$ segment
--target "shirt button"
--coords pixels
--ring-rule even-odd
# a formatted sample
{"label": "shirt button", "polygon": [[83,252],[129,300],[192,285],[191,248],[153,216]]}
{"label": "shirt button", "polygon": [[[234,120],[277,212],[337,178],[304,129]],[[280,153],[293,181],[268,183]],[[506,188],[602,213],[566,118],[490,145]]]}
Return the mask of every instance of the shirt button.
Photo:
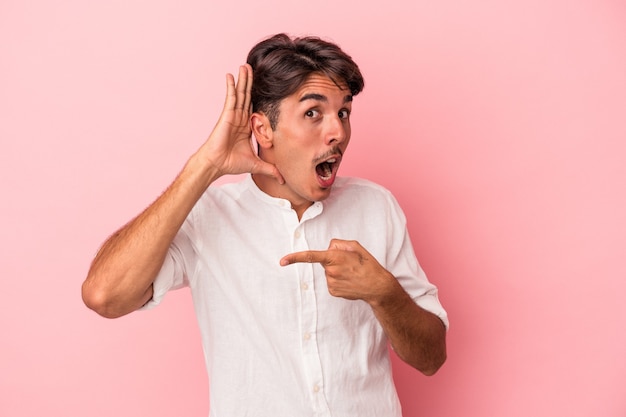
{"label": "shirt button", "polygon": [[307,288],[309,288],[307,283],[302,283],[301,285],[301,289],[305,291],[309,289]]}
{"label": "shirt button", "polygon": [[298,230],[296,230],[294,234],[295,238],[298,239],[301,237],[301,232]]}
{"label": "shirt button", "polygon": [[317,384],[313,386],[313,392],[318,393],[320,390],[320,388]]}
{"label": "shirt button", "polygon": [[307,331],[304,335],[304,340],[310,340],[311,336],[312,335],[308,332]]}

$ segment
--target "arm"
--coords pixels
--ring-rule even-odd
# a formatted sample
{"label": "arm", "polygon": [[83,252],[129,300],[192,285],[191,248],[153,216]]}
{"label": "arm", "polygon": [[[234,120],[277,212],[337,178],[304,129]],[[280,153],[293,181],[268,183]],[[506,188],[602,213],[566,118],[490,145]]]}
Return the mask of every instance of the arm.
{"label": "arm", "polygon": [[210,184],[223,175],[249,172],[269,175],[282,182],[282,178],[275,166],[265,163],[254,154],[250,140],[251,135],[249,119],[251,109],[250,94],[252,83],[252,69],[247,65],[240,68],[237,84],[231,74],[227,74],[227,94],[222,114],[208,139],[188,161],[179,175],[161,196],[144,211],[114,234],[105,242],[93,261],[87,277],[82,287],[82,296],[86,305],[103,316],[111,318],[127,314],[139,308],[152,298],[152,285],[162,265],[170,245],[190,211]]}
{"label": "arm", "polygon": [[433,375],[442,366],[446,359],[446,329],[440,318],[418,306],[393,276],[389,275],[389,291],[386,296],[382,296],[370,303],[374,313],[384,329],[395,351],[402,360],[426,375]]}
{"label": "arm", "polygon": [[446,331],[443,322],[435,315],[419,307],[404,290],[395,277],[381,266],[358,242],[333,239],[327,251],[307,251],[290,254],[281,259],[282,266],[297,262],[316,262],[321,264],[325,269],[330,295],[353,300],[361,299],[369,304],[388,337],[393,348],[400,358],[426,375],[433,375],[446,360],[446,347],[445,343]]}

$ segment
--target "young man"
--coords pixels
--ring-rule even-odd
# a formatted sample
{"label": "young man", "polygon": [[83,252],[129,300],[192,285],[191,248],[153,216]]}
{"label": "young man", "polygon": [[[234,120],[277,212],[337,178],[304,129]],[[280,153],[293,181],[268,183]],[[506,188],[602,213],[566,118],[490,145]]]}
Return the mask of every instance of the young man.
{"label": "young man", "polygon": [[[350,116],[354,96],[363,89],[363,79],[355,62],[335,45],[313,37],[292,39],[281,33],[256,45],[239,71],[237,84],[231,74],[227,75],[227,94],[223,111],[210,137],[189,160],[171,186],[151,206],[107,240],[96,257],[83,286],[84,303],[105,317],[116,317],[158,304],[168,290],[190,286],[201,333],[210,382],[211,416],[401,416],[401,411],[393,383],[387,347],[388,341],[401,359],[430,376],[445,362],[446,313],[438,301],[436,288],[428,282],[414,255],[402,211],[388,190],[362,179],[336,177],[350,138]],[[222,175],[251,173],[243,182],[216,187],[210,185]],[[258,145],[251,146],[252,133]]]}

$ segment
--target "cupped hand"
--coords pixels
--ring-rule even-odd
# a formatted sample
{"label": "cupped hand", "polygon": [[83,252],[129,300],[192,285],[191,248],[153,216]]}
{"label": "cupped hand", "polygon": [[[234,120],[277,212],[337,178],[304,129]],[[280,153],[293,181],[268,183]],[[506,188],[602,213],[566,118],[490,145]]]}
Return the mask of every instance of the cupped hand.
{"label": "cupped hand", "polygon": [[253,82],[253,72],[251,66],[247,64],[240,67],[236,85],[232,74],[226,74],[227,92],[223,110],[214,129],[208,139],[200,150],[208,162],[217,170],[218,176],[231,174],[235,175],[245,173],[268,175],[274,178],[280,183],[284,183],[283,177],[275,166],[260,159],[254,150],[251,139],[250,116],[252,111],[251,98],[251,90]]}

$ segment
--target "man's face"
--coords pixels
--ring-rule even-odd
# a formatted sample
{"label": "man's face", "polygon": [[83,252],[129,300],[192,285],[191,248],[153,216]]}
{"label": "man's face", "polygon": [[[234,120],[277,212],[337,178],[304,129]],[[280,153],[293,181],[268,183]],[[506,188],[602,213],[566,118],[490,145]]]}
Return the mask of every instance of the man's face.
{"label": "man's face", "polygon": [[314,74],[294,93],[281,101],[278,122],[275,130],[271,132],[273,146],[263,150],[264,160],[274,163],[285,179],[285,184],[269,194],[290,200],[295,211],[302,211],[314,201],[319,201],[328,197],[335,179],[343,155],[348,145],[351,132],[349,119],[352,103],[352,96],[346,84],[338,86],[329,78],[320,74]]}

